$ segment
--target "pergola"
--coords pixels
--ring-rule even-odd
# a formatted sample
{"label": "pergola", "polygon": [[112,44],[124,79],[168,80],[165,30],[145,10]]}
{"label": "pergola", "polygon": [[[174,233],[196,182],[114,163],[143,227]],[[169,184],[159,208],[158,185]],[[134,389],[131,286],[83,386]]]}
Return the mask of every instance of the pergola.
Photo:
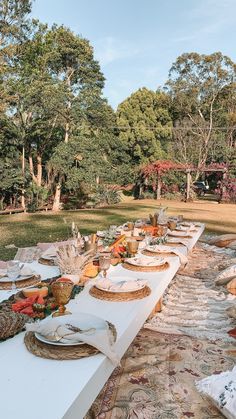
{"label": "pergola", "polygon": [[157,190],[156,198],[159,199],[161,198],[162,174],[170,170],[172,170],[181,172],[185,172],[186,176],[186,201],[190,200],[191,180],[191,173],[196,172],[204,173],[219,172],[223,173],[223,179],[226,179],[228,170],[228,166],[224,163],[213,163],[208,166],[196,167],[192,165],[186,164],[177,163],[170,160],[159,160],[149,164],[145,166],[141,169],[141,174],[147,179],[152,176],[156,177],[156,187],[157,185],[156,192]]}

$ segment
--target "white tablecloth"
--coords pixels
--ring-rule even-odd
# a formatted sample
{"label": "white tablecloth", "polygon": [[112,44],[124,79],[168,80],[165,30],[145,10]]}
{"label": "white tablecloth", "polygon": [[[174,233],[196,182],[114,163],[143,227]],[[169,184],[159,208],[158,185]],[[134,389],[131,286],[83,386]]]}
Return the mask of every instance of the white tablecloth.
{"label": "white tablecloth", "polygon": [[[42,415],[50,419],[82,419],[103,386],[112,372],[114,367],[104,355],[100,354],[85,359],[69,361],[57,361],[38,358],[27,351],[23,342],[24,332],[0,344],[0,357],[2,390],[0,394],[0,400],[1,418],[6,419],[41,419]],[[138,273],[126,270],[120,265],[112,269],[109,275],[113,278],[122,279],[122,275],[147,279],[152,292],[150,296],[141,300],[125,302],[108,302],[95,299],[89,295],[89,285],[73,300],[68,304],[70,311],[91,313],[101,317],[113,323],[117,330],[118,335],[115,349],[121,358],[162,295],[180,266],[179,257],[170,257],[170,268],[166,271],[154,273]],[[40,265],[35,262],[30,265],[42,275],[42,279],[59,274],[57,268]],[[190,251],[204,230],[204,224],[198,230],[188,242]],[[11,294],[1,291],[0,298],[2,300]],[[181,251],[187,255],[187,248],[182,246]]]}

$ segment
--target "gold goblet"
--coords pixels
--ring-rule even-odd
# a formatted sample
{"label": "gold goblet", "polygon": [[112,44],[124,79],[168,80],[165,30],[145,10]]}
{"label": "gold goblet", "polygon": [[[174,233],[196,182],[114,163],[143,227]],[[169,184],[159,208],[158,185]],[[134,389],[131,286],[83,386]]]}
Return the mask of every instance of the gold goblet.
{"label": "gold goblet", "polygon": [[132,222],[127,222],[127,225],[128,229],[132,231],[134,228],[134,223]]}
{"label": "gold goblet", "polygon": [[167,223],[168,228],[172,231],[176,229],[177,225],[177,222],[173,220],[169,220]]}
{"label": "gold goblet", "polygon": [[139,245],[138,241],[134,240],[129,240],[128,242],[127,240],[128,253],[132,255],[133,257],[137,253]]}
{"label": "gold goblet", "polygon": [[69,302],[71,294],[74,284],[69,282],[63,282],[57,281],[59,282],[55,282],[51,285],[52,293],[56,301],[59,306],[58,311],[52,314],[54,315],[51,316],[55,317],[64,315],[71,314],[70,312],[66,310],[65,304]]}

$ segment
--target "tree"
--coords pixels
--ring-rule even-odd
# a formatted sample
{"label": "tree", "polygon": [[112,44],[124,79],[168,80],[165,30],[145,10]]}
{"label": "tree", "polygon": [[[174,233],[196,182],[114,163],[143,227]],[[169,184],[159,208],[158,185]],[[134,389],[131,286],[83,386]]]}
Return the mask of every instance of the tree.
{"label": "tree", "polygon": [[143,87],[136,92],[118,106],[117,113],[117,124],[121,141],[125,144],[130,155],[132,164],[137,165],[150,162],[165,157],[168,149],[168,143],[171,137],[171,130],[172,124],[167,105],[167,96],[162,92],[154,92]]}
{"label": "tree", "polygon": [[[14,73],[15,62],[15,58],[19,44],[23,41],[28,31],[28,23],[27,16],[31,10],[31,0],[2,0],[0,4],[0,112],[6,112],[8,108],[8,104],[9,100],[12,100],[12,95],[10,95],[6,88],[6,81],[10,74]],[[24,170],[25,166],[24,157],[24,148],[23,150],[23,156],[21,160],[22,166],[22,174],[24,178]],[[24,190],[24,183],[21,196],[22,207],[25,207]]]}
{"label": "tree", "polygon": [[18,145],[16,133],[10,122],[7,118],[2,118],[0,121],[0,177],[1,181],[0,188],[0,208],[3,209],[4,205],[15,204],[17,200],[17,198],[21,193],[22,188],[24,183],[23,175],[21,167],[21,153],[18,147]]}
{"label": "tree", "polygon": [[177,58],[170,71],[167,86],[169,92],[172,98],[172,116],[178,126],[177,135],[174,140],[176,141],[176,149],[184,144],[187,150],[189,143],[191,150],[195,149],[194,156],[192,156],[192,150],[189,155],[184,157],[188,160],[192,157],[199,168],[205,165],[217,138],[215,126],[217,128],[219,121],[219,116],[222,111],[219,102],[220,97],[225,90],[235,82],[236,72],[236,66],[229,57],[223,55],[219,52],[209,55],[202,55],[195,53],[186,53]]}
{"label": "tree", "polygon": [[[58,108],[59,115],[64,124],[63,128],[64,134],[64,142],[68,143],[71,135],[73,138],[73,132],[76,128],[76,121],[82,122],[86,113],[86,109],[79,105],[84,102],[95,102],[96,98],[101,96],[103,85],[104,87],[104,78],[100,70],[99,64],[94,60],[92,48],[87,40],[75,34],[63,26],[59,27],[55,25],[47,35],[45,40],[51,45],[48,63],[50,70],[53,76],[64,91],[64,100],[62,106]],[[63,176],[58,172],[56,179],[57,181],[53,209],[58,211],[59,207],[62,180]]]}

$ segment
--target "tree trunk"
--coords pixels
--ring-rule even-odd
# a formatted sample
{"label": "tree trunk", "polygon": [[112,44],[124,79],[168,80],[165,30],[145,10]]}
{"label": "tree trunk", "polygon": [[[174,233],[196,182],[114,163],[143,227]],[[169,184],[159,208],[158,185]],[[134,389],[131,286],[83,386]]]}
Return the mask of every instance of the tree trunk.
{"label": "tree trunk", "polygon": [[55,192],[54,196],[54,200],[52,208],[52,211],[59,211],[60,209],[60,205],[61,189],[61,184],[60,179],[58,183],[57,183]]}
{"label": "tree trunk", "polygon": [[161,199],[161,175],[159,171],[158,170],[157,181],[157,188],[156,199],[159,200]]}
{"label": "tree trunk", "polygon": [[69,124],[70,123],[66,122],[65,129],[65,135],[64,139],[65,143],[68,143],[69,139]]}
{"label": "tree trunk", "polygon": [[23,181],[23,185],[21,193],[21,205],[24,210],[25,208],[25,148],[23,144],[22,155],[22,173]]}
{"label": "tree trunk", "polygon": [[32,181],[37,184],[37,177],[35,176],[33,163],[33,159],[31,153],[29,156],[29,168],[30,174],[32,178]]}
{"label": "tree trunk", "polygon": [[38,153],[37,158],[37,184],[40,188],[42,184],[42,158]]}
{"label": "tree trunk", "polygon": [[186,181],[187,181],[186,184],[186,201],[187,203],[190,199],[190,195],[191,181],[191,173],[188,169],[186,173],[187,178]]}

